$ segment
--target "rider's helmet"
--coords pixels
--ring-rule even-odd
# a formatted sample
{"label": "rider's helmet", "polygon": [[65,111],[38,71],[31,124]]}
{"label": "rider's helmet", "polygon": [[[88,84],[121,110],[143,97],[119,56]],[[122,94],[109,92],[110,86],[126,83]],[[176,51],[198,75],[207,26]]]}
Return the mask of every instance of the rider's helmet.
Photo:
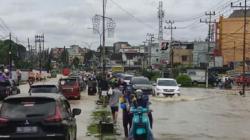
{"label": "rider's helmet", "polygon": [[8,69],[4,69],[4,73],[9,73],[9,70]]}
{"label": "rider's helmet", "polygon": [[140,99],[141,99],[143,95],[143,91],[141,89],[137,89],[135,92],[137,98]]}

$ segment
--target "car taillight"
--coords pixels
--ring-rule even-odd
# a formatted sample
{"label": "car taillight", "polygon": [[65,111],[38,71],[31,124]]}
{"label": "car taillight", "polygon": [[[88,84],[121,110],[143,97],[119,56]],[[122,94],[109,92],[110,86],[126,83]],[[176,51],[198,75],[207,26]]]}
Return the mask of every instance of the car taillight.
{"label": "car taillight", "polygon": [[9,120],[6,118],[0,117],[0,124],[6,124]]}
{"label": "car taillight", "polygon": [[57,105],[55,113],[53,116],[50,116],[44,121],[49,122],[58,122],[62,121],[62,115],[60,111],[60,109]]}

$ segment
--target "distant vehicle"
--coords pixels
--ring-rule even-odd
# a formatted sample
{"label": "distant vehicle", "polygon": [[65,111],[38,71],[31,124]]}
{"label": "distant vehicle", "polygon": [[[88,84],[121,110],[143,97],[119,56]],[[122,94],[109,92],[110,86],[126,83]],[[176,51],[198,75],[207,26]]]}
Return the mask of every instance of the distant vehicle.
{"label": "distant vehicle", "polygon": [[80,86],[79,81],[75,78],[62,78],[64,79],[60,79],[59,82],[59,88],[61,93],[67,98],[72,98],[79,99],[79,101],[81,97],[80,92],[81,92],[80,90]]}
{"label": "distant vehicle", "polygon": [[119,66],[114,66],[110,69],[112,69],[112,73],[123,73],[124,72],[124,68],[125,67],[121,66],[117,65]]}
{"label": "distant vehicle", "polygon": [[74,75],[70,75],[69,78],[76,78],[78,80],[80,87],[81,92],[82,91],[86,89],[86,83],[84,81],[82,76],[80,75],[72,74]]}
{"label": "distant vehicle", "polygon": [[72,140],[76,140],[77,134],[77,126],[75,116],[81,113],[81,109],[75,109],[71,110],[70,104],[62,95],[58,94],[35,94],[33,95],[17,95],[5,98],[2,105],[0,112],[0,133],[1,139],[34,139],[32,140],[39,139],[49,139]]}
{"label": "distant vehicle", "polygon": [[169,96],[172,97],[175,95],[181,96],[180,95],[180,88],[175,79],[167,78],[158,78],[155,84],[154,83],[154,87],[153,94],[155,95],[159,95],[161,94],[167,97]]}
{"label": "distant vehicle", "polygon": [[125,84],[130,84],[131,78],[132,80],[133,75],[125,74],[124,75],[123,74],[121,78],[127,83]]}
{"label": "distant vehicle", "polygon": [[55,85],[51,85],[53,84],[49,85],[51,84],[38,84],[34,85],[31,85],[30,90],[29,88],[29,93],[60,93],[59,88]]}
{"label": "distant vehicle", "polygon": [[206,70],[200,69],[187,69],[187,74],[191,79],[193,84],[204,83],[206,82]]}
{"label": "distant vehicle", "polygon": [[133,77],[131,80],[130,84],[132,85],[133,91],[137,91],[135,90],[140,89],[142,90],[144,94],[151,95],[152,93],[152,86],[148,78],[144,77]]}
{"label": "distant vehicle", "polygon": [[[187,75],[191,78],[192,82],[192,84],[205,84],[206,82],[206,70],[202,69],[187,69]],[[208,73],[208,83],[213,86],[217,86],[219,82],[219,78],[214,75],[210,73]]]}
{"label": "distant vehicle", "polygon": [[17,86],[16,82],[14,80],[8,79],[9,80],[1,81],[0,82],[0,99],[4,99],[6,97],[11,95],[20,94],[20,90]]}
{"label": "distant vehicle", "polygon": [[57,76],[57,70],[52,70],[51,73],[51,78],[56,78]]}

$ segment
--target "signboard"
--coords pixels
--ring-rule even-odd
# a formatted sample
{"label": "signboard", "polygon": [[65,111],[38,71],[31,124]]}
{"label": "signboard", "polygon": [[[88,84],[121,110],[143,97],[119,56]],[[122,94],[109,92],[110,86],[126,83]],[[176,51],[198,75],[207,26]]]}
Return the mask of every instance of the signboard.
{"label": "signboard", "polygon": [[113,65],[112,70],[113,73],[124,72],[124,67],[122,66],[114,66]]}

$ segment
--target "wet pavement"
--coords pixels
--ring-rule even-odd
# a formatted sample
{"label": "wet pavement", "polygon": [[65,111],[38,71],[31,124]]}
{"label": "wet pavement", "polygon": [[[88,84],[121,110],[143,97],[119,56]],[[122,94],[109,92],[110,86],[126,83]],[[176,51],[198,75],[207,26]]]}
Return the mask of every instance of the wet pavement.
{"label": "wet pavement", "polygon": [[238,95],[233,91],[214,89],[185,88],[184,88],[182,88],[182,97],[176,97],[172,99],[160,98],[152,98],[152,107],[154,111],[154,134],[157,140],[163,140],[229,140],[245,140],[250,138],[250,133],[247,131],[250,130],[250,101],[250,96],[247,96],[244,98]]}
{"label": "wet pavement", "polygon": [[[154,121],[153,132],[156,140],[246,140],[250,139],[250,132],[249,134],[250,126],[250,94],[248,93],[246,97],[242,97],[236,94],[238,91],[230,90],[211,89],[193,88],[181,88],[182,95],[179,97],[168,98],[162,97],[151,97]],[[83,113],[79,116],[77,116],[78,132],[78,140],[95,140],[98,138],[87,136],[87,127],[91,121],[91,113],[95,110],[97,97],[95,96],[88,96],[86,92],[82,92],[82,96],[81,100],[72,100],[70,101],[72,108],[81,108]],[[120,110],[118,127],[122,133],[121,136],[117,136],[117,140],[123,139],[123,132],[121,118],[121,112]],[[21,85],[20,87],[22,93],[27,93],[29,85]],[[50,79],[45,82],[48,83],[52,83],[56,84],[58,79]]]}

